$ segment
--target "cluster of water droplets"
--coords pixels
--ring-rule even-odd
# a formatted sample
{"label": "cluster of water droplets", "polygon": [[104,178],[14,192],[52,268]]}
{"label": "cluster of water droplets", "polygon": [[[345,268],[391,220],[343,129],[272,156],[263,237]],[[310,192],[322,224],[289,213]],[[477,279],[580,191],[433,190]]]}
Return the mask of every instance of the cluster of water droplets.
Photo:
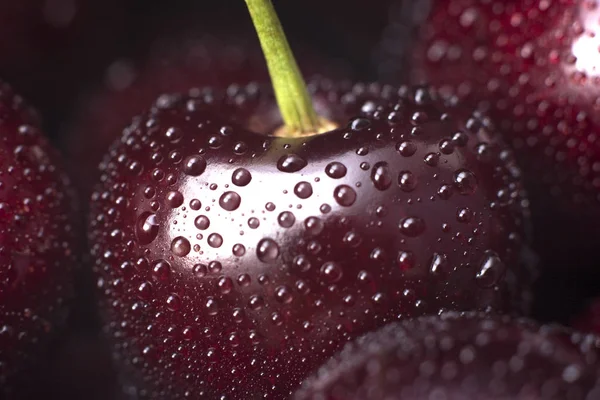
{"label": "cluster of water droplets", "polygon": [[[449,117],[429,106],[408,102],[409,113],[399,107],[364,104],[365,115],[348,121],[348,126],[335,134],[342,152],[323,155],[322,136],[293,146],[283,138],[258,140],[220,122],[206,121],[195,109],[189,112],[189,100],[180,99],[158,108],[114,148],[105,166],[102,186],[94,195],[91,235],[101,290],[113,311],[112,333],[126,346],[138,347],[131,339],[141,335],[153,350],[141,351],[140,362],[152,364],[152,357],[167,358],[165,372],[189,367],[203,383],[210,376],[205,367],[220,373],[219,385],[265,362],[265,372],[282,364],[264,353],[271,343],[281,343],[282,358],[312,365],[311,353],[332,354],[341,342],[364,329],[370,329],[386,321],[449,307],[505,307],[504,300],[496,301],[505,284],[502,279],[516,258],[490,230],[489,214],[498,214],[504,230],[519,230],[510,220],[520,214],[518,184],[513,188],[506,186],[515,180],[499,161],[495,143],[485,144],[480,124],[448,122]],[[489,186],[504,189],[505,204],[492,209]],[[496,171],[489,182],[483,182],[478,167],[489,162]],[[452,280],[463,282],[469,289],[457,295]],[[131,357],[131,351],[123,349],[123,357]],[[256,385],[266,390],[261,377]],[[168,126],[161,119],[176,120]]]}

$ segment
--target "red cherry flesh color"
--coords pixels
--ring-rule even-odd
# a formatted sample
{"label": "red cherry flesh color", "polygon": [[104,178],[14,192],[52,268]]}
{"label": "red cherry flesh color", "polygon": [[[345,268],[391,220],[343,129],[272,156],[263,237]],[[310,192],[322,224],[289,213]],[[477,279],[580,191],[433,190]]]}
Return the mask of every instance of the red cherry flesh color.
{"label": "red cherry flesh color", "polygon": [[523,255],[527,252],[527,202],[511,152],[502,145],[484,117],[441,103],[429,89],[370,85],[337,85],[323,79],[309,84],[317,112],[342,128],[310,137],[285,138],[268,135],[282,124],[272,91],[256,84],[222,90],[193,90],[186,95],[161,96],[149,112],[136,119],[113,146],[103,163],[101,181],[92,196],[89,235],[107,331],[122,367],[136,373],[149,398],[182,398],[189,395],[231,399],[286,398],[302,379],[350,339],[394,320],[448,309],[523,312],[528,308],[533,267]]}
{"label": "red cherry flesh color", "polygon": [[301,390],[294,396],[293,400],[371,400],[394,399],[496,400],[500,399],[521,400],[588,400],[600,398],[600,381],[598,376],[600,348],[600,339],[592,335],[586,335],[555,326],[540,326],[528,320],[471,313],[446,312],[439,316],[429,316],[391,324],[376,332],[370,333],[349,344],[339,353],[322,366],[315,375],[304,383]]}
{"label": "red cherry flesh color", "polygon": [[73,210],[74,206],[70,185],[55,152],[41,132],[37,115],[6,83],[0,83],[0,190],[0,398],[22,398],[19,382],[28,387],[27,369],[38,362],[52,336],[59,331],[67,316],[67,304],[72,292],[72,275],[76,266],[76,253],[77,249]]}
{"label": "red cherry flesh color", "polygon": [[[492,0],[451,0],[434,2],[419,2],[397,1],[399,6],[383,42],[387,57],[380,73],[384,81],[394,81],[404,77],[398,68],[410,64],[408,74],[413,82],[426,82],[440,87],[444,93],[455,95],[486,112],[515,151],[515,155],[523,170],[527,188],[531,198],[534,221],[536,248],[544,257],[547,265],[561,267],[581,264],[594,255],[600,224],[600,101],[600,4],[594,0],[520,0],[514,1]],[[403,36],[411,26],[416,26],[417,36],[412,52]]]}

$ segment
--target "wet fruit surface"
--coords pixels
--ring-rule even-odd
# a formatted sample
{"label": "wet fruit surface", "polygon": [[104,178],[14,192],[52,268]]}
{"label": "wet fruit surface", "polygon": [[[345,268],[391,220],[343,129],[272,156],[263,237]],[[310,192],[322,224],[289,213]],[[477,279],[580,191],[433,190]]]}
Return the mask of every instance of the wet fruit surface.
{"label": "wet fruit surface", "polygon": [[[598,33],[600,29],[600,4],[594,0],[571,0],[559,1],[531,0],[510,1],[451,0],[436,2],[423,2],[411,7],[406,3],[387,33],[384,46],[389,52],[387,61],[381,72],[391,81],[399,78],[397,67],[406,64],[399,59],[406,56],[412,60],[411,81],[426,81],[439,86],[447,93],[456,95],[487,111],[516,153],[517,158],[523,168],[531,198],[535,221],[539,226],[536,240],[540,251],[548,253],[548,263],[558,266],[578,264],[583,251],[593,254],[600,215],[600,150],[598,136],[600,124],[598,109],[600,102],[600,57]],[[419,26],[414,51],[402,46],[402,39],[398,35],[411,22]]]}
{"label": "wet fruit surface", "polygon": [[66,316],[66,303],[71,293],[72,276],[75,266],[76,247],[72,213],[73,205],[68,181],[57,162],[56,155],[41,133],[37,116],[6,84],[0,82],[0,193],[0,398],[4,395],[10,398],[17,374],[34,362],[49,338],[58,331]]}
{"label": "wet fruit surface", "polygon": [[523,257],[527,242],[527,204],[514,160],[482,116],[441,104],[429,90],[358,85],[345,87],[318,80],[310,85],[318,112],[340,123],[340,129],[321,135],[295,139],[268,137],[281,124],[271,92],[255,84],[226,90],[193,90],[187,95],[161,97],[150,112],[137,119],[105,159],[101,181],[93,195],[89,234],[107,328],[121,365],[136,374],[148,397],[225,396],[231,399],[286,398],[302,379],[350,339],[394,320],[452,308],[522,312],[528,308],[532,268]]}
{"label": "wet fruit surface", "polygon": [[467,313],[463,314],[449,312],[438,316],[425,317],[389,325],[378,331],[367,335],[348,345],[320,369],[316,375],[305,382],[302,389],[295,395],[294,400],[323,399],[364,400],[397,399],[490,399],[556,399],[587,400],[600,398],[600,382],[598,376],[600,342],[597,337],[549,326],[540,326],[530,321]]}

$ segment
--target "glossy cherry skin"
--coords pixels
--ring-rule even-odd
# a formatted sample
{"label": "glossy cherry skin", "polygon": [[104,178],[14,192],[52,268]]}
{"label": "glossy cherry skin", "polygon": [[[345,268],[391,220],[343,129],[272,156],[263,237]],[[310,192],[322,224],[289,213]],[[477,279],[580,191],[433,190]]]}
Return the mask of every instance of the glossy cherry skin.
{"label": "glossy cherry skin", "polygon": [[40,131],[38,116],[6,84],[0,82],[0,189],[0,398],[19,398],[15,388],[17,379],[21,382],[26,379],[18,375],[34,363],[51,337],[58,332],[66,316],[67,303],[72,291],[72,274],[76,266],[75,259],[77,251],[73,210],[74,206],[69,182],[62,169],[56,154]]}
{"label": "glossy cherry skin", "polygon": [[293,400],[318,400],[440,399],[451,400],[474,399],[483,400],[502,399],[557,400],[561,399],[584,400],[594,399],[600,397],[600,380],[598,374],[600,350],[600,339],[592,335],[585,335],[555,326],[540,326],[528,320],[473,313],[446,312],[439,316],[429,316],[391,324],[378,331],[368,334],[349,344],[306,381]]}
{"label": "glossy cherry skin", "polygon": [[268,135],[281,125],[272,92],[255,84],[223,90],[194,90],[187,95],[161,97],[151,111],[136,119],[105,158],[101,180],[92,197],[89,234],[107,330],[122,367],[135,372],[150,398],[179,398],[188,395],[235,399],[286,398],[305,376],[352,338],[394,320],[448,309],[526,312],[533,269],[523,255],[527,250],[527,203],[514,161],[484,118],[441,103],[429,90],[360,85],[336,85],[324,80],[310,84],[318,113],[340,123],[340,129],[306,138],[280,138]]}
{"label": "glossy cherry skin", "polygon": [[[600,142],[597,138],[600,131],[600,50],[600,3],[594,0],[520,0],[516,1],[451,0],[415,4],[414,8],[406,7],[404,17],[400,12],[386,36],[384,48],[400,50],[403,39],[393,32],[407,32],[399,27],[416,22],[417,39],[412,51],[391,53],[381,74],[393,81],[400,78],[399,71],[390,67],[412,64],[408,71],[411,80],[417,82],[425,81],[441,87],[444,92],[454,94],[487,112],[513,148],[524,173],[531,199],[536,231],[536,248],[545,255],[549,266],[581,265],[586,258],[594,257],[595,239],[600,233]],[[411,60],[408,64],[401,59],[405,56]],[[427,15],[427,4],[431,5],[431,12]]]}
{"label": "glossy cherry skin", "polygon": [[[141,61],[136,62],[123,59],[113,62],[106,71],[105,84],[88,98],[83,100],[65,133],[63,140],[73,177],[84,198],[88,198],[98,177],[97,167],[109,146],[131,122],[132,117],[148,109],[159,95],[185,91],[192,87],[225,87],[233,83],[244,84],[256,80],[267,82],[269,77],[264,58],[255,35],[244,36],[196,34],[187,33],[180,37],[162,38],[152,43],[150,53]],[[343,64],[331,60],[327,61],[301,47],[298,54],[303,73],[313,74],[319,71],[338,77],[349,77],[353,73]]]}

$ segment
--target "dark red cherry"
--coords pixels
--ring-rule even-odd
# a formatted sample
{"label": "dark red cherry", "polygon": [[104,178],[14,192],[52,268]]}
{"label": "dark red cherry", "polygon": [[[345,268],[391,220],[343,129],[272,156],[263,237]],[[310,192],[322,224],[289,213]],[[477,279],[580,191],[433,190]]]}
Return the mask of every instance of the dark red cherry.
{"label": "dark red cherry", "polygon": [[[84,198],[88,198],[97,179],[97,168],[102,156],[109,146],[131,122],[132,116],[137,115],[149,108],[159,95],[186,91],[192,87],[224,87],[233,83],[244,84],[254,80],[267,81],[269,76],[258,42],[253,33],[246,38],[240,34],[236,36],[197,34],[188,33],[180,37],[158,39],[151,47],[150,54],[142,61],[123,59],[116,60],[107,68],[104,86],[88,98],[83,100],[63,139],[74,179]],[[322,71],[333,76],[352,76],[348,67],[334,61],[327,61],[301,48],[298,53],[304,62],[300,64],[307,75]]]}
{"label": "dark red cherry", "polygon": [[256,84],[224,90],[193,90],[187,94],[161,97],[150,111],[135,120],[104,160],[101,180],[92,197],[89,233],[107,329],[122,367],[135,373],[152,398],[182,398],[188,395],[235,399],[286,398],[303,378],[350,339],[397,319],[453,309],[524,312],[528,308],[532,266],[523,256],[527,251],[527,204],[515,162],[482,115],[443,105],[428,88],[397,88],[375,85],[336,85],[326,80],[310,84],[317,113],[337,122],[341,128],[319,135],[296,138],[273,137],[271,133],[282,124],[271,91]]}
{"label": "dark red cherry", "polygon": [[[395,15],[383,45],[389,52],[381,72],[389,81],[404,78],[397,68],[408,64],[399,58],[407,56],[411,59],[410,80],[418,82],[426,81],[441,87],[444,92],[455,95],[486,111],[515,150],[518,162],[522,165],[527,187],[531,197],[536,233],[537,248],[545,256],[547,264],[560,267],[582,264],[586,256],[593,257],[600,226],[600,120],[598,110],[600,106],[600,3],[595,0],[571,0],[557,1],[535,0],[451,0],[434,2],[418,2],[398,1],[405,7]],[[413,51],[406,52],[405,42],[406,25],[417,25],[417,38]]]}
{"label": "dark red cherry", "polygon": [[370,333],[345,346],[343,350],[319,369],[313,377],[307,380],[292,399],[297,400],[372,400],[395,399],[436,399],[452,400],[473,399],[588,400],[600,398],[600,380],[598,375],[600,348],[600,339],[592,335],[586,335],[555,326],[540,326],[531,321],[473,313],[446,312],[439,316],[429,316],[391,324],[376,332]]}
{"label": "dark red cherry", "polygon": [[19,374],[36,363],[49,339],[60,330],[66,316],[66,306],[72,290],[72,276],[75,266],[76,249],[73,207],[69,182],[62,169],[55,153],[41,132],[37,115],[5,83],[0,83],[0,189],[0,398],[22,398],[15,388],[18,380],[26,387],[31,384],[25,376]]}

